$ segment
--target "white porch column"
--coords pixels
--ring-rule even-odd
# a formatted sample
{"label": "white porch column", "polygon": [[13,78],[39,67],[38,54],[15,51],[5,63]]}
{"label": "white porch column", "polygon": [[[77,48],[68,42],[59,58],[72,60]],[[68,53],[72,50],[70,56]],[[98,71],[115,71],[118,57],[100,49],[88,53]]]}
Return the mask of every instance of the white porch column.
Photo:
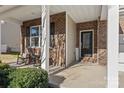
{"label": "white porch column", "polygon": [[41,49],[41,67],[46,70],[49,71],[49,16],[50,18],[49,13],[49,6],[45,5],[43,5],[42,8],[41,22],[42,32],[42,42],[41,46],[42,44]]}
{"label": "white porch column", "polygon": [[115,5],[110,5],[112,6],[108,6],[108,24],[107,39],[107,49],[108,51],[107,60],[108,58],[107,63],[108,67],[107,68],[107,74],[108,74],[107,78],[108,76],[107,81],[107,87],[110,88],[117,88],[118,86],[118,58],[119,50],[118,52],[119,48],[119,38],[118,40],[119,36],[119,18],[118,20],[119,16],[119,6]]}

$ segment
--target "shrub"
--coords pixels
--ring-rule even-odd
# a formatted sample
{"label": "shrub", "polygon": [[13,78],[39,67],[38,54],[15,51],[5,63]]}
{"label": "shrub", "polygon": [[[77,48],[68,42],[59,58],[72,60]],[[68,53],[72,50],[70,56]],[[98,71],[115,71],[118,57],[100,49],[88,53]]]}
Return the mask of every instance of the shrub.
{"label": "shrub", "polygon": [[0,63],[0,70],[7,70],[11,67],[9,65],[4,63]]}
{"label": "shrub", "polygon": [[48,87],[48,76],[47,72],[42,69],[32,68],[20,68],[18,69],[17,69],[11,73],[10,72],[9,79],[10,77],[10,82],[9,87],[16,88],[44,88]]}
{"label": "shrub", "polygon": [[7,87],[8,86],[9,78],[8,77],[10,68],[9,65],[2,63],[0,63],[0,87]]}
{"label": "shrub", "polygon": [[1,59],[0,62],[1,63],[2,63]]}

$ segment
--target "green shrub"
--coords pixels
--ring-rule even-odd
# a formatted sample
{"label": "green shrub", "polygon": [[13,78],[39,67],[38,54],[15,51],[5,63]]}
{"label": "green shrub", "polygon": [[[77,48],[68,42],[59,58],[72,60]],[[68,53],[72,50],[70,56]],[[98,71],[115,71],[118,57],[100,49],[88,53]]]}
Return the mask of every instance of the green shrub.
{"label": "green shrub", "polygon": [[9,65],[2,63],[0,63],[0,87],[7,87],[9,82],[9,78],[8,77],[10,69]]}
{"label": "green shrub", "polygon": [[0,70],[7,70],[11,67],[9,65],[4,63],[0,63]]}
{"label": "green shrub", "polygon": [[16,88],[44,88],[48,87],[48,76],[47,72],[42,69],[32,68],[21,68],[17,69],[11,73],[10,73],[9,77],[10,81],[9,87]]}
{"label": "green shrub", "polygon": [[7,87],[9,82],[8,75],[9,74],[8,71],[0,70],[0,87],[6,88]]}

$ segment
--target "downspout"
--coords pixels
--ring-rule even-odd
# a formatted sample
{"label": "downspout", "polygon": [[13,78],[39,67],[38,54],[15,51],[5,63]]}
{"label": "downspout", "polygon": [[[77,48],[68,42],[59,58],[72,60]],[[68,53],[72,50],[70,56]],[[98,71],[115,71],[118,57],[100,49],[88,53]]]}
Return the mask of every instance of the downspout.
{"label": "downspout", "polygon": [[66,19],[65,20],[67,21],[65,22],[66,24],[65,23],[66,27],[65,31],[66,29],[65,34],[65,39],[66,37],[65,42],[65,60],[66,64],[65,62],[65,68],[69,65],[67,64],[68,60],[68,50],[67,52],[68,48],[68,45],[67,47],[68,40],[67,36],[68,32],[68,15],[66,11]]}
{"label": "downspout", "polygon": [[101,15],[102,11],[102,6],[101,4],[100,11],[100,15],[97,20],[97,64],[99,64],[99,32],[100,20]]}
{"label": "downspout", "polygon": [[97,22],[97,62],[99,65],[99,27],[100,21],[100,17],[98,17]]}

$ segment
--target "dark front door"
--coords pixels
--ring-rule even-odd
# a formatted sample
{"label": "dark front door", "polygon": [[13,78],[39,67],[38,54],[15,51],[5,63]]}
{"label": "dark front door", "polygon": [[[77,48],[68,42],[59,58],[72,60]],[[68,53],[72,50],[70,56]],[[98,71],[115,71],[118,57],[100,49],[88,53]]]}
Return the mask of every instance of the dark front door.
{"label": "dark front door", "polygon": [[92,56],[92,42],[93,44],[92,39],[92,33],[93,35],[92,31],[87,31],[89,32],[81,32],[81,57],[83,57],[90,56],[88,57]]}

